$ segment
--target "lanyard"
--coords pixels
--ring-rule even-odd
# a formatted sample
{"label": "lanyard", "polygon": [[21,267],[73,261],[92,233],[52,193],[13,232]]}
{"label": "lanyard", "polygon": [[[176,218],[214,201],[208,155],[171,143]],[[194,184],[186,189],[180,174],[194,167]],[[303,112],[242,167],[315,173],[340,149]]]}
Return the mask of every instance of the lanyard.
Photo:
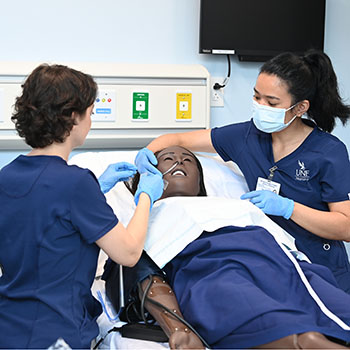
{"label": "lanyard", "polygon": [[279,169],[278,168],[277,166],[274,166],[270,168],[269,171],[270,173],[268,177],[268,180],[272,180],[273,179],[275,170]]}
{"label": "lanyard", "polygon": [[274,176],[274,172],[276,171],[278,167],[277,166],[273,166],[273,167],[269,169],[270,174],[269,175],[267,179],[265,178],[258,177],[257,181],[256,190],[266,190],[271,191],[277,194],[279,194],[280,189],[281,185],[280,183],[273,181],[272,180]]}

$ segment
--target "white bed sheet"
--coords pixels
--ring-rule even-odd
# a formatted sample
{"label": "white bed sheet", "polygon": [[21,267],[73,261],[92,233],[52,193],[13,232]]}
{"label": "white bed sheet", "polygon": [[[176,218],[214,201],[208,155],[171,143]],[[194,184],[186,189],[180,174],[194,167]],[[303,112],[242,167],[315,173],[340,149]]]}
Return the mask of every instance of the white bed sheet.
{"label": "white bed sheet", "polygon": [[185,248],[189,244],[201,235],[203,231],[212,232],[220,228],[228,226],[234,226],[245,227],[251,225],[263,227],[271,233],[279,244],[283,244],[293,251],[297,250],[294,243],[294,238],[288,233],[266,216],[262,211],[249,201],[232,198],[212,197],[176,197],[166,198],[155,203],[150,216],[147,236],[144,249],[147,253],[158,266],[162,268]]}

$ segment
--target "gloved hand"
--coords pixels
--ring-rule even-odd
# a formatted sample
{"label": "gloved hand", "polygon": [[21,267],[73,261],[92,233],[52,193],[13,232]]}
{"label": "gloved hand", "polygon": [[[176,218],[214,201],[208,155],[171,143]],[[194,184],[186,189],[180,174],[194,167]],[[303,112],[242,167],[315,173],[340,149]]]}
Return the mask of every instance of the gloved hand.
{"label": "gloved hand", "polygon": [[137,154],[135,159],[135,163],[137,167],[139,173],[142,174],[148,172],[153,174],[157,174],[162,175],[160,171],[155,167],[158,163],[158,162],[153,152],[147,148],[142,148]]}
{"label": "gloved hand", "polygon": [[106,193],[120,181],[124,181],[136,174],[137,170],[136,166],[127,162],[117,162],[119,163],[110,164],[100,177],[98,179],[102,193]]}
{"label": "gloved hand", "polygon": [[163,189],[164,185],[162,176],[158,174],[144,173],[142,174],[141,174],[139,183],[134,198],[136,205],[138,204],[140,193],[144,192],[150,197],[151,203],[151,208],[152,208],[154,201],[155,201],[161,197],[163,193]]}
{"label": "gloved hand", "polygon": [[290,218],[293,212],[294,208],[294,201],[290,199],[281,196],[271,191],[265,190],[259,190],[257,191],[252,191],[242,195],[240,198],[243,199],[248,199],[259,208],[266,214],[278,216],[282,216],[286,219]]}

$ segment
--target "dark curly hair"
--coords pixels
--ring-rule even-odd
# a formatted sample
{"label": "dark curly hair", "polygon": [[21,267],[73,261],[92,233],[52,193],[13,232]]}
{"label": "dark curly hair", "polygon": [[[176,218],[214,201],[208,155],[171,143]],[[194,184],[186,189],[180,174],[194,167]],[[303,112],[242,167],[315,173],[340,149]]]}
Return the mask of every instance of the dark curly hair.
{"label": "dark curly hair", "polygon": [[55,142],[62,143],[70,133],[76,122],[72,116],[73,111],[82,116],[87,108],[94,103],[98,87],[91,76],[63,65],[54,65],[42,64],[35,69],[28,77],[22,86],[23,91],[21,96],[17,97],[15,105],[15,112],[11,118],[14,123],[19,136],[23,137],[28,145],[34,148],[43,148],[50,145]]}
{"label": "dark curly hair", "polygon": [[315,122],[318,127],[327,132],[331,132],[336,125],[335,118],[339,118],[344,126],[350,117],[350,106],[343,103],[338,90],[337,78],[330,59],[325,53],[315,50],[309,50],[303,56],[299,56],[293,53],[287,52],[279,55],[266,62],[260,69],[260,73],[266,73],[275,75],[285,82],[293,99],[292,103],[294,104],[305,99],[309,101],[310,105],[307,115]]}

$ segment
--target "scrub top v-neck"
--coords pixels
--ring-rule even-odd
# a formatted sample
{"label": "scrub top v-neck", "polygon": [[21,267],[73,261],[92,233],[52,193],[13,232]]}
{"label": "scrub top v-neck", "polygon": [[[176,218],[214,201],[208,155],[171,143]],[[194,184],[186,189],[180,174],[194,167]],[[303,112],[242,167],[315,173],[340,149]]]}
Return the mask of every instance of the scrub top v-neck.
{"label": "scrub top v-neck", "polygon": [[[322,131],[312,124],[313,130],[299,147],[289,155],[275,162],[273,154],[271,134],[263,133],[255,127],[252,121],[242,123],[234,124],[212,129],[211,136],[213,146],[224,161],[232,160],[237,164],[244,175],[250,190],[256,190],[258,176],[267,179],[271,173],[270,168],[277,167],[273,172],[273,180],[281,184],[280,195],[312,208],[328,212],[328,203],[349,200],[350,196],[350,168],[349,157],[345,145],[334,136]],[[269,216],[278,224],[295,237],[298,249],[308,255],[312,262],[328,266],[332,271],[342,289],[350,293],[350,267],[345,247],[343,241],[328,240],[315,235],[306,230],[291,220],[287,220],[282,217]]]}

